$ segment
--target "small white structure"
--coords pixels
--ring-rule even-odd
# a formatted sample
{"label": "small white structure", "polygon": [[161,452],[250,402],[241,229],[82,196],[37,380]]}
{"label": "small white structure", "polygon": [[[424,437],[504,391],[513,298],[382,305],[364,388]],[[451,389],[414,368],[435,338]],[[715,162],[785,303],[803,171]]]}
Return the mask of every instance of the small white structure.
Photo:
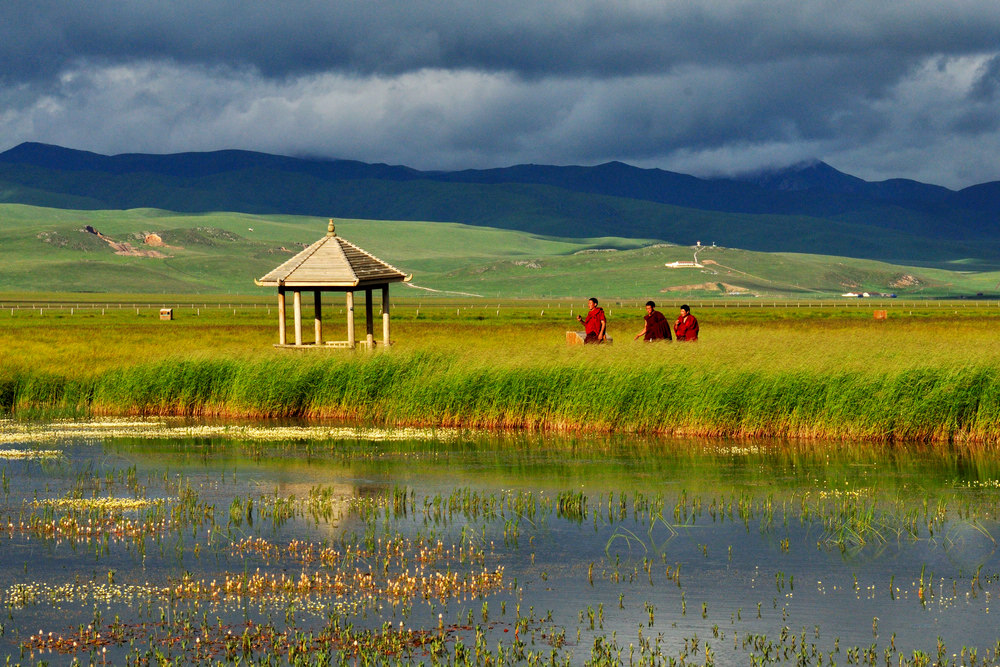
{"label": "small white structure", "polygon": [[[568,346],[584,345],[586,340],[586,331],[566,331],[566,342]],[[612,337],[606,336],[605,340],[600,344],[610,345],[614,343]]]}
{"label": "small white structure", "polygon": [[675,261],[673,262],[667,263],[664,265],[668,268],[703,268],[704,265],[696,261]]}
{"label": "small white structure", "polygon": [[[375,347],[373,317],[373,290],[382,290],[383,348],[391,345],[390,332],[389,283],[409,282],[412,276],[405,273],[370,254],[336,234],[334,220],[330,218],[326,235],[255,282],[259,286],[274,286],[278,288],[279,347],[297,348],[319,346],[355,348],[359,342],[370,350]],[[325,341],[323,337],[321,295],[323,291],[346,292],[347,329],[348,341]],[[314,342],[312,346],[303,343],[301,291],[314,291]],[[364,290],[366,297],[365,308],[366,336],[364,341],[358,341],[355,336],[354,303],[355,291]],[[288,345],[286,331],[286,291],[293,292],[294,344]]]}

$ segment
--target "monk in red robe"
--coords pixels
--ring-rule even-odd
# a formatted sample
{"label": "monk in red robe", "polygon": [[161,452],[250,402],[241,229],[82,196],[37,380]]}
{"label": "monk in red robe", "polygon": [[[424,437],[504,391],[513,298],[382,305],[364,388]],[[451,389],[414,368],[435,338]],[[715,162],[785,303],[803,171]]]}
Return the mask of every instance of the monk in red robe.
{"label": "monk in red robe", "polygon": [[666,317],[660,312],[655,310],[655,303],[649,300],[645,305],[647,314],[644,317],[645,324],[644,329],[635,336],[634,340],[643,337],[643,340],[648,342],[661,340],[672,341],[669,323]]}
{"label": "monk in red robe", "polygon": [[577,316],[578,321],[585,325],[586,336],[584,342],[586,344],[593,344],[604,343],[606,336],[606,318],[603,309],[598,306],[598,301],[595,297],[588,300],[589,311],[586,317]]}
{"label": "monk in red robe", "polygon": [[699,327],[697,320],[690,312],[689,306],[685,304],[681,306],[681,312],[674,325],[674,332],[678,341],[696,341],[698,337]]}

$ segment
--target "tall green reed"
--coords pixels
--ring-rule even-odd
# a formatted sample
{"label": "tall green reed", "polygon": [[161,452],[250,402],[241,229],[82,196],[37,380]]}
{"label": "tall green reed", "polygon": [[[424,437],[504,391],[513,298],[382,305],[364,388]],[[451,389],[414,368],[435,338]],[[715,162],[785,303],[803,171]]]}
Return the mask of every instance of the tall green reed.
{"label": "tall green reed", "polygon": [[385,354],[183,359],[156,361],[111,369],[88,376],[65,376],[23,368],[5,372],[0,380],[0,397],[10,413],[50,408],[99,414],[209,415],[263,417],[344,418],[392,424],[448,425],[474,427],[616,431],[754,437],[829,437],[886,441],[996,441],[1000,435],[1000,379],[996,367],[986,364],[947,367],[828,370],[683,364],[667,360],[628,364],[629,357],[586,353],[490,362],[457,352],[425,350]]}

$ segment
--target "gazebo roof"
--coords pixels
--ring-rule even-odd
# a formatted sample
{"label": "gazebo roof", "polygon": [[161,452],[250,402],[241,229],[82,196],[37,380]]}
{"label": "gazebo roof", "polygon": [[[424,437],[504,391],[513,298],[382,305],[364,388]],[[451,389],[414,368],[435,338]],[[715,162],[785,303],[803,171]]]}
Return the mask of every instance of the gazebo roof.
{"label": "gazebo roof", "polygon": [[296,287],[315,288],[321,287],[348,288],[408,281],[411,277],[346,240],[336,235],[332,218],[326,235],[255,282],[260,286]]}

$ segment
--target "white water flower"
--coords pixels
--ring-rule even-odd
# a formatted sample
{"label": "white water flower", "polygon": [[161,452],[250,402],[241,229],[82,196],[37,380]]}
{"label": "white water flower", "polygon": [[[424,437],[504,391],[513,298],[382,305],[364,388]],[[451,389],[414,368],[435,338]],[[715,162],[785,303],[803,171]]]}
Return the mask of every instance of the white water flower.
{"label": "white water flower", "polygon": [[60,450],[27,450],[5,449],[0,449],[0,459],[15,460],[58,458],[64,455]]}
{"label": "white water flower", "polygon": [[36,507],[45,506],[63,509],[72,509],[81,510],[100,509],[112,511],[125,511],[142,509],[152,506],[164,504],[165,499],[147,499],[125,498],[106,497],[102,498],[65,498],[36,500],[31,503]]}
{"label": "white water flower", "polygon": [[161,420],[139,421],[112,420],[92,421],[58,421],[47,423],[27,423],[3,419],[0,423],[0,443],[31,443],[86,439],[133,438],[175,438],[182,437],[225,438],[259,441],[352,439],[368,441],[435,440],[451,440],[459,436],[458,430],[421,428],[367,428],[343,426],[275,426],[208,424],[195,425],[185,424],[173,425]]}

